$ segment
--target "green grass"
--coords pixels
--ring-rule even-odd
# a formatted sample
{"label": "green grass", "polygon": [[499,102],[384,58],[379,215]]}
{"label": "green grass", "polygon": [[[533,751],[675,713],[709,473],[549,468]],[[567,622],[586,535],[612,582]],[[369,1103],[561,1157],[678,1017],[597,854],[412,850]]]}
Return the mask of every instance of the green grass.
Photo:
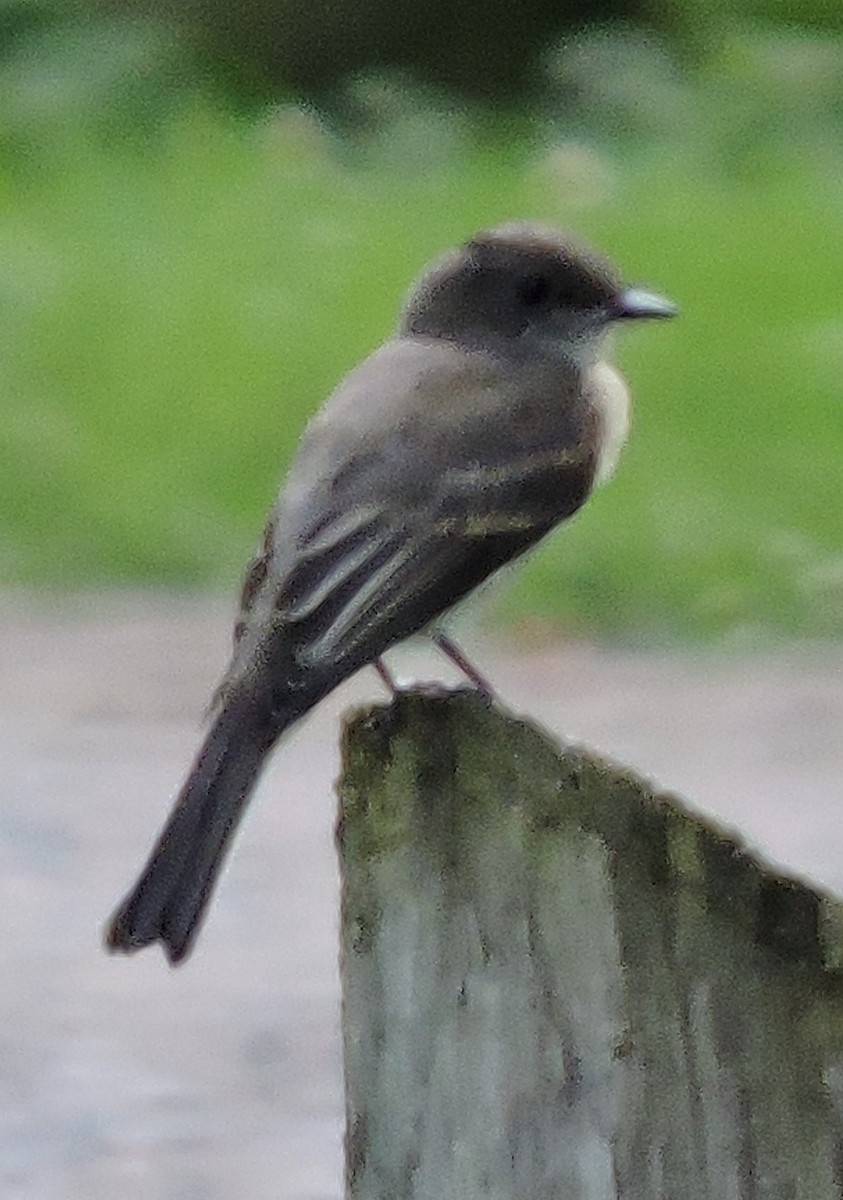
{"label": "green grass", "polygon": [[116,583],[229,586],[238,578],[305,419],[345,370],[390,331],[405,288],[426,259],[478,227],[522,214],[568,224],[606,249],[631,277],[670,294],[683,308],[679,321],[624,331],[617,352],[634,390],[637,418],[617,478],[520,571],[502,604],[503,613],[612,636],[708,638],[765,635],[839,636],[843,631],[840,462],[843,457],[843,188],[827,111],[789,105],[799,118],[785,127],[768,112],[767,84],[744,97],[728,58],[711,80],[676,85],[676,123],[656,133],[638,130],[633,147],[615,134],[581,149],[556,128],[525,151],[469,140],[458,121],[410,107],[381,139],[351,153],[307,118],[289,114],[250,124],[227,115],[203,91],[187,90],[156,110],[141,136],[131,124],[81,118],[70,102],[66,121],[20,107],[0,132],[0,380],[5,415],[0,448],[0,579],[61,588]]}

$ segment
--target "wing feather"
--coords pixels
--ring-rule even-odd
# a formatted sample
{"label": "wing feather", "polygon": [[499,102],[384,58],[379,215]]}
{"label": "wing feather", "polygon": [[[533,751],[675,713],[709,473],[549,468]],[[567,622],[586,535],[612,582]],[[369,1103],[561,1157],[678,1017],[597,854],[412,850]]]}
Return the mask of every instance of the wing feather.
{"label": "wing feather", "polygon": [[309,590],[303,587],[302,568],[294,568],[284,583],[283,594],[297,596],[289,615],[296,621],[296,659],[303,666],[367,655],[376,658],[389,644],[417,632],[509,560],[524,552],[583,502],[594,473],[593,457],[572,455],[568,450],[530,457],[509,466],[485,468],[479,465],[447,473],[435,508],[390,518],[385,511],[362,532],[372,540],[366,547],[338,542],[306,561]]}

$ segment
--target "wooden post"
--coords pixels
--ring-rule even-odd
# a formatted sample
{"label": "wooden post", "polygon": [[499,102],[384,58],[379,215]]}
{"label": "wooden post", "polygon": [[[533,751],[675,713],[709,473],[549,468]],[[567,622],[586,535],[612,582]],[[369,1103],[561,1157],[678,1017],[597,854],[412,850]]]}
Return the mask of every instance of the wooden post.
{"label": "wooden post", "polygon": [[577,750],[560,748],[534,726],[489,708],[474,694],[410,695],[356,717],[346,729],[338,838],[343,876],[342,968],[347,1124],[347,1199],[364,1200],[837,1200],[843,1195],[843,922],[838,901],[773,872],[729,835],[625,771]]}

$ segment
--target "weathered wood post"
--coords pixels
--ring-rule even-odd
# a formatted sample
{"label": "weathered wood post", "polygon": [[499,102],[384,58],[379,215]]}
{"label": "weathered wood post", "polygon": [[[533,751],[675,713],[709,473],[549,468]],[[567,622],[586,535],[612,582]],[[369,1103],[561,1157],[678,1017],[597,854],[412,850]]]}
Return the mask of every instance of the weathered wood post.
{"label": "weathered wood post", "polygon": [[347,1120],[347,1198],[351,1200],[829,1200],[843,1196],[843,923],[839,902],[772,872],[729,836],[622,770],[583,753],[560,748],[533,726],[488,708],[473,694],[411,695],[357,717],[346,731],[338,840],[343,874],[342,967]]}

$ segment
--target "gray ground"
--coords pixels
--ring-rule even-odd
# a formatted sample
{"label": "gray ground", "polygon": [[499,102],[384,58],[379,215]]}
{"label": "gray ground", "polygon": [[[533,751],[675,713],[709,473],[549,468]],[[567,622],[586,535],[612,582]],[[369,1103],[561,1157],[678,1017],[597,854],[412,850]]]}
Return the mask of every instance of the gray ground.
{"label": "gray ground", "polygon": [[[229,611],[226,605],[128,596],[47,607],[22,596],[3,601],[0,753],[4,765],[0,840],[0,1195],[11,1200],[321,1200],[341,1195],[341,1101],[335,956],[336,886],[332,833],[338,715],[351,703],[383,695],[373,672],[364,673],[330,700],[275,754],[196,953],[185,967],[173,972],[156,950],[128,959],[107,958],[98,945],[102,921],[139,866],[196,745],[200,712],[227,652]],[[709,656],[624,654],[578,645],[515,653],[475,640],[472,648],[510,707],[533,715],[558,733],[589,742],[737,825],[770,856],[842,891],[843,646],[719,661]],[[395,658],[401,675],[453,679],[432,650],[405,650]]]}

